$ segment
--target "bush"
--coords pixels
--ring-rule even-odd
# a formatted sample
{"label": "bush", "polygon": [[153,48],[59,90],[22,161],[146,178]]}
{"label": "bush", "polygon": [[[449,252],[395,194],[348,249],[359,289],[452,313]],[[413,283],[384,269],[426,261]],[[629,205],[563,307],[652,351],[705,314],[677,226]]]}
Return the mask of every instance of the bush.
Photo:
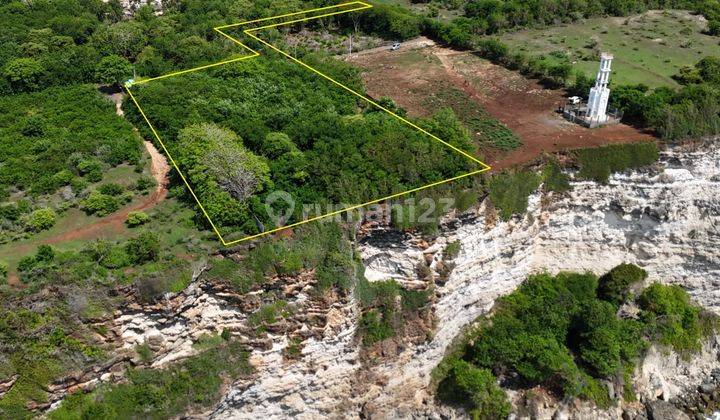
{"label": "bush", "polygon": [[49,229],[54,226],[56,222],[57,216],[54,210],[47,208],[43,208],[36,210],[31,213],[27,222],[27,226],[36,232]]}
{"label": "bush", "polygon": [[472,418],[477,419],[503,419],[509,417],[511,406],[503,390],[496,384],[496,380],[492,373],[487,369],[478,368],[462,360],[454,359],[450,361],[450,369],[447,375],[438,387],[438,395],[442,401],[457,404],[467,408]]}
{"label": "bush", "polygon": [[362,314],[359,324],[360,324],[360,329],[363,339],[363,344],[368,346],[391,337],[395,336],[395,331],[387,317],[377,310],[372,309]]}
{"label": "bush", "polygon": [[90,393],[79,392],[68,396],[57,409],[49,413],[49,418],[55,420],[91,418],[172,418],[180,415],[192,407],[209,407],[220,397],[222,386],[226,380],[232,380],[252,372],[252,368],[248,362],[248,354],[237,341],[221,341],[212,348],[164,369],[128,369],[127,374],[127,381],[118,384],[102,385]]}
{"label": "bush", "polygon": [[258,328],[259,331],[264,331],[268,325],[274,324],[282,319],[286,318],[292,314],[292,310],[288,305],[286,301],[278,300],[271,303],[264,305],[259,309],[251,314],[248,318],[249,324]]}
{"label": "bush", "polygon": [[493,176],[489,182],[490,198],[493,204],[499,211],[501,218],[506,221],[516,214],[520,215],[524,214],[527,209],[528,197],[540,185],[540,178],[535,172],[518,172],[516,173],[503,173]]}
{"label": "bush", "polygon": [[142,232],[139,236],[128,240],[125,246],[125,250],[132,264],[140,264],[151,261],[155,261],[158,259],[160,248],[160,241],[156,234],[149,232]]}
{"label": "bush", "polygon": [[140,211],[133,211],[128,214],[126,221],[126,224],[130,227],[136,227],[144,224],[150,221],[150,217],[144,212]]}
{"label": "bush", "polygon": [[602,299],[618,305],[624,302],[628,296],[628,288],[633,285],[646,279],[647,277],[647,272],[641,268],[633,264],[620,264],[612,269],[612,270],[600,278],[598,292],[598,297]]}
{"label": "bush", "polygon": [[149,190],[155,184],[153,180],[150,178],[146,176],[140,176],[136,182],[134,188],[134,189],[138,191],[145,192]]}
{"label": "bush", "polygon": [[461,249],[461,245],[460,241],[452,241],[454,242],[449,242],[443,252],[443,260],[450,260],[454,259],[458,256]]}
{"label": "bush", "polygon": [[604,146],[599,148],[583,149],[577,151],[577,155],[580,166],[579,177],[592,180],[603,183],[607,183],[611,173],[638,168],[652,163],[657,161],[659,157],[659,152],[657,146],[654,142],[640,142],[642,143],[621,144]]}
{"label": "bush", "polygon": [[120,204],[117,198],[94,190],[86,199],[81,201],[81,206],[85,212],[89,215],[93,214],[99,217],[103,217],[116,211],[120,208]]}
{"label": "bush", "polygon": [[638,300],[641,310],[641,318],[645,323],[651,336],[662,344],[669,346],[679,352],[699,350],[701,346],[700,308],[691,304],[687,292],[677,285],[662,285],[658,283],[653,283],[643,291]]}
{"label": "bush", "polygon": [[544,167],[542,173],[542,179],[545,191],[551,191],[560,193],[565,192],[571,189],[568,175],[565,174],[555,160],[550,160]]}
{"label": "bush", "polygon": [[[531,276],[514,292],[497,300],[491,317],[478,321],[478,327],[468,334],[467,342],[461,350],[453,353],[435,370],[441,377],[438,393],[446,402],[467,403],[470,399],[467,393],[458,389],[457,368],[466,375],[470,368],[464,365],[458,366],[453,358],[461,359],[471,367],[502,373],[503,379],[510,378],[527,388],[540,385],[567,398],[574,397],[594,400],[600,407],[612,404],[607,391],[597,379],[613,379],[631,372],[637,360],[647,348],[647,325],[655,326],[653,336],[664,336],[664,340],[690,348],[688,336],[698,337],[700,329],[696,308],[687,306],[687,297],[674,290],[656,290],[659,286],[648,288],[641,299],[641,320],[619,318],[616,305],[598,298],[598,278],[592,274],[560,273],[555,276],[540,274]],[[623,264],[612,271],[616,277],[638,279],[646,274]],[[677,319],[680,325],[669,325],[665,319]],[[674,317],[679,312],[685,316]]]}
{"label": "bush", "polygon": [[99,186],[98,191],[102,194],[113,196],[118,196],[124,192],[124,187],[118,184],[114,183],[102,184],[104,185]]}
{"label": "bush", "polygon": [[7,282],[8,276],[8,264],[2,261],[0,261],[0,284],[4,284]]}

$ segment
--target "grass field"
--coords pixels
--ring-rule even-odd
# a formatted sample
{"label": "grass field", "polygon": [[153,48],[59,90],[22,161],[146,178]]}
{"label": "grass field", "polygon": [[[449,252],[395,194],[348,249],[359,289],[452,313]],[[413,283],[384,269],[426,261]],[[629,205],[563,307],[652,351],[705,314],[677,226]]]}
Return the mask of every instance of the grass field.
{"label": "grass field", "polygon": [[597,51],[606,51],[615,55],[610,83],[623,84],[643,83],[652,87],[678,85],[671,77],[683,66],[692,65],[704,56],[720,54],[720,46],[717,38],[702,33],[706,25],[702,18],[683,11],[650,11],[643,14],[630,17],[589,19],[581,22],[539,29],[526,30],[500,35],[501,39],[516,51],[522,51],[531,56],[544,55],[547,60],[558,61],[565,55],[575,67],[584,71],[589,76],[594,77],[599,63]]}

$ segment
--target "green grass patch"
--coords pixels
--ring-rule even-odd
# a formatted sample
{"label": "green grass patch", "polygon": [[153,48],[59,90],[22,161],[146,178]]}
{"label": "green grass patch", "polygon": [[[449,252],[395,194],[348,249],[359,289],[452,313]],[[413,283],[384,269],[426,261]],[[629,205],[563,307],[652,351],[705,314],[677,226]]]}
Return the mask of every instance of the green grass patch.
{"label": "green grass patch", "polygon": [[513,215],[523,215],[527,209],[529,195],[540,185],[541,178],[535,172],[529,171],[527,172],[503,173],[493,176],[488,182],[490,198],[493,204],[498,210],[501,218],[506,221],[510,219]]}
{"label": "green grass patch", "polygon": [[577,150],[576,154],[580,167],[578,175],[580,178],[592,180],[603,183],[607,183],[611,173],[637,168],[651,164],[659,159],[659,152],[657,146],[654,142],[641,142],[639,143],[609,145],[598,148]]}
{"label": "green grass patch", "polygon": [[566,60],[572,63],[574,67],[594,79],[599,65],[597,50],[612,52],[615,56],[611,84],[645,84],[651,87],[668,86],[673,87],[678,85],[672,78],[681,67],[694,64],[699,58],[709,55],[720,55],[720,46],[715,37],[703,33],[705,26],[693,15],[687,12],[673,10],[660,12],[653,11],[625,18],[608,17],[583,20],[576,23],[510,32],[500,35],[500,39],[514,51],[537,57],[542,57],[551,64]]}

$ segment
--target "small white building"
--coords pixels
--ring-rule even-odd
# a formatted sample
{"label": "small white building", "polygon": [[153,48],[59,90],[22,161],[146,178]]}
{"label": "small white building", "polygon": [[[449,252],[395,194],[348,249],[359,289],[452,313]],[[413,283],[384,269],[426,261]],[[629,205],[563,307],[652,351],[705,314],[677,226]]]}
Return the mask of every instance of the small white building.
{"label": "small white building", "polygon": [[599,126],[618,123],[620,121],[621,115],[616,111],[608,112],[607,108],[609,99],[610,91],[608,87],[609,80],[613,55],[608,53],[601,53],[600,60],[600,65],[594,85],[590,90],[587,104],[584,104],[577,96],[569,97],[566,105],[561,110],[565,118],[590,128],[594,128]]}
{"label": "small white building", "polygon": [[590,90],[588,102],[588,108],[587,117],[592,121],[601,124],[607,121],[607,117],[606,112],[610,91],[607,87],[611,70],[611,64],[614,57],[612,54],[602,53],[600,59],[600,66],[596,78],[595,85]]}

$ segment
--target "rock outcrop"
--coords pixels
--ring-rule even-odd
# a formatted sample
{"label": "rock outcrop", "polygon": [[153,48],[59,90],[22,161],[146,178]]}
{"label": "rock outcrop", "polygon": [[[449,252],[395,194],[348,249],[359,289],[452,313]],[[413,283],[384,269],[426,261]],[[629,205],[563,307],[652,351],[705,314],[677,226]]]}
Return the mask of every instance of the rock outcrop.
{"label": "rock outcrop", "polygon": [[[454,269],[445,282],[439,282],[435,287],[437,298],[434,307],[437,327],[428,343],[407,346],[397,357],[370,365],[362,362],[353,337],[357,310],[352,302],[339,309],[341,321],[319,338],[306,342],[300,359],[288,364],[280,363],[280,347],[256,355],[266,366],[259,374],[259,380],[246,390],[231,391],[213,415],[218,418],[247,417],[279,418],[293,415],[307,418],[325,415],[357,416],[363,413],[390,416],[432,415],[447,409],[435,407],[428,388],[432,370],[441,359],[451,342],[475,319],[489,310],[496,298],[512,291],[532,272],[569,270],[603,272],[622,262],[639,264],[650,273],[650,280],[681,285],[703,306],[718,313],[720,305],[720,148],[707,146],[694,150],[674,149],[663,153],[656,168],[612,176],[607,186],[591,182],[573,182],[573,191],[566,196],[550,197],[537,193],[531,195],[527,215],[504,222],[495,222],[485,205],[448,226],[433,244],[421,245],[421,240],[412,236],[378,232],[363,240],[361,249],[368,280],[394,279],[409,284],[418,281],[416,267],[430,261],[430,268],[437,274],[443,248],[449,241],[459,241],[462,249],[454,262]],[[694,386],[717,365],[716,346],[709,350],[708,362],[684,370],[675,359],[677,370],[665,365],[658,369],[652,357],[638,372],[638,393],[648,399],[661,395],[668,400],[690,386]]]}

